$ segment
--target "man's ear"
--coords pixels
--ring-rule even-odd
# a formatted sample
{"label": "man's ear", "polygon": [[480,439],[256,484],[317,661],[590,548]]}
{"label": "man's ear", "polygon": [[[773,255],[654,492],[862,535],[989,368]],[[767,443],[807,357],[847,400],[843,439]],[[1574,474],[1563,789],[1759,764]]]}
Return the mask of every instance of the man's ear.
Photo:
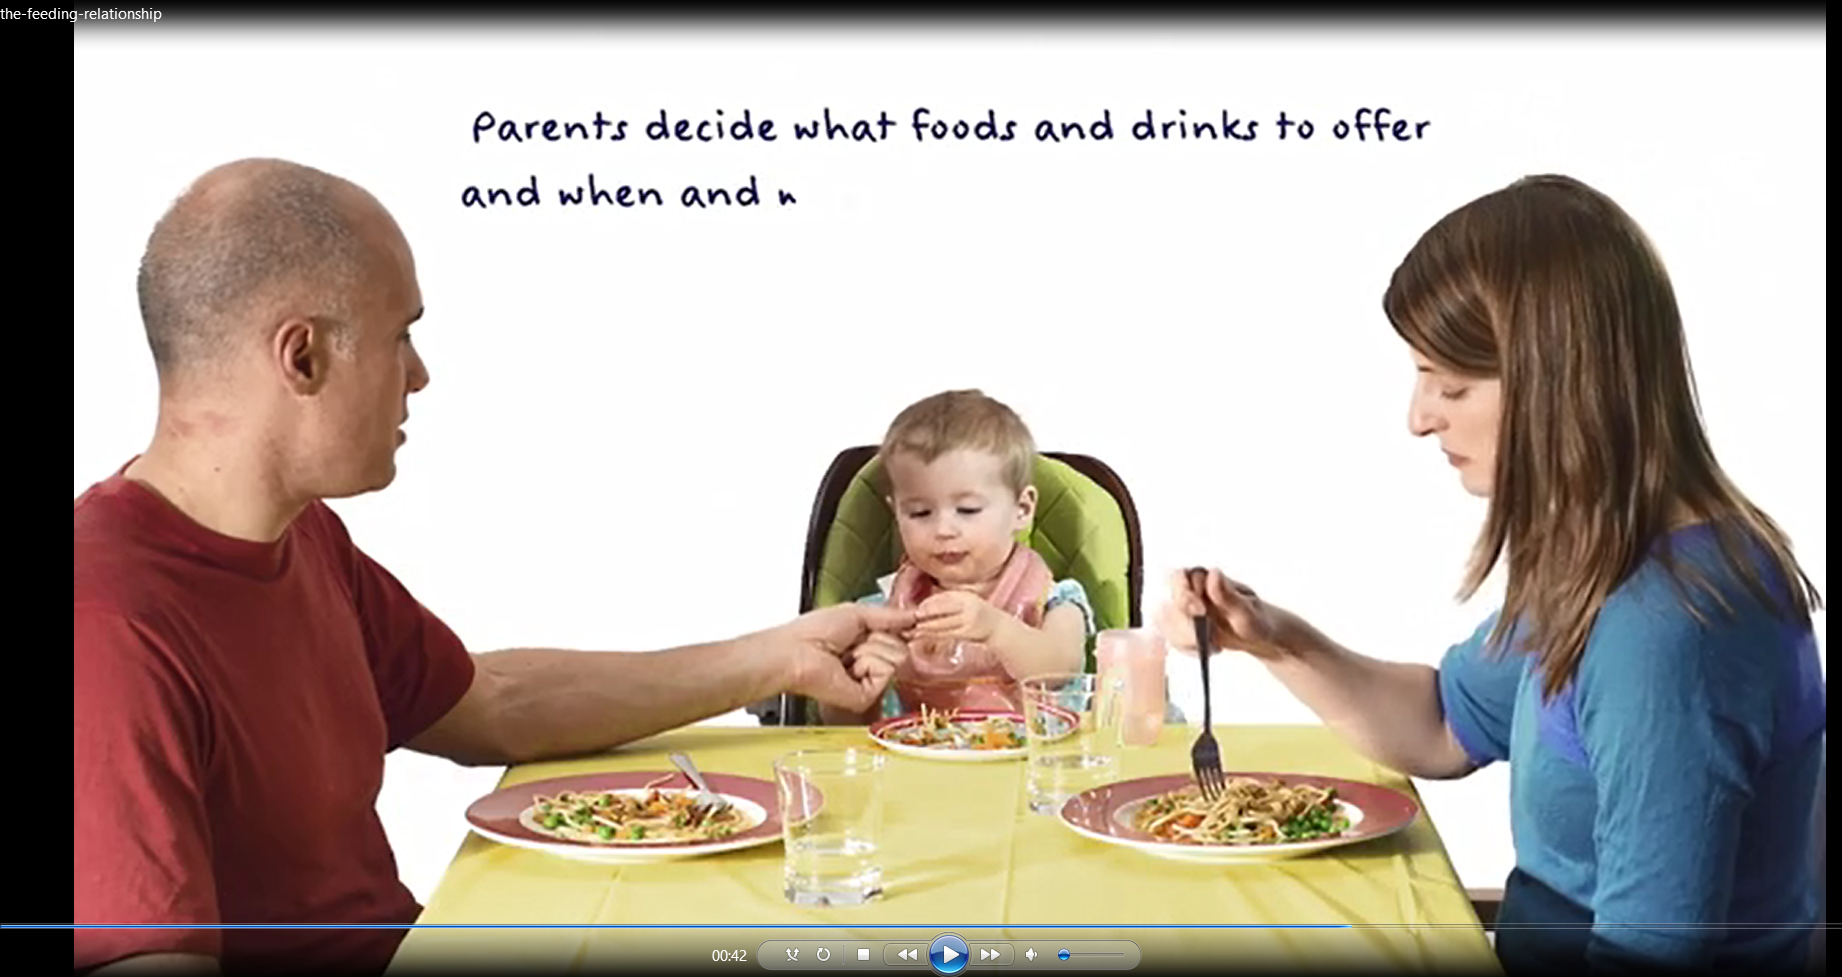
{"label": "man's ear", "polygon": [[283,321],[274,333],[271,349],[271,359],[282,379],[292,392],[301,395],[315,394],[324,386],[330,362],[331,324],[300,317],[292,317]]}

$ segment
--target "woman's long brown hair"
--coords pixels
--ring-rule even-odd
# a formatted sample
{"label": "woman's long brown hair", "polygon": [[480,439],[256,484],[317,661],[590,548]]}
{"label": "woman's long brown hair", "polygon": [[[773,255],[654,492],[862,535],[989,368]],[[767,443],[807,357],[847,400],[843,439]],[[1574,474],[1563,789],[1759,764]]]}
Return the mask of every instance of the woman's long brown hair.
{"label": "woman's long brown hair", "polygon": [[[1807,618],[1822,600],[1793,558],[1787,536],[1721,471],[1703,427],[1676,296],[1662,263],[1639,226],[1609,197],[1568,176],[1535,176],[1482,197],[1444,217],[1423,235],[1398,268],[1383,299],[1386,315],[1405,342],[1437,365],[1466,377],[1500,379],[1503,404],[1489,510],[1459,597],[1473,596],[1501,558],[1508,565],[1507,594],[1490,644],[1501,649],[1513,630],[1517,644],[1539,658],[1545,699],[1556,695],[1574,676],[1603,601],[1656,550],[1698,621],[1708,622],[1686,588],[1696,586],[1730,614],[1733,609],[1706,575],[1670,559],[1667,536],[1681,510],[1714,528],[1720,550],[1754,598],[1786,615]],[[1774,598],[1752,555],[1762,553],[1789,600]]]}

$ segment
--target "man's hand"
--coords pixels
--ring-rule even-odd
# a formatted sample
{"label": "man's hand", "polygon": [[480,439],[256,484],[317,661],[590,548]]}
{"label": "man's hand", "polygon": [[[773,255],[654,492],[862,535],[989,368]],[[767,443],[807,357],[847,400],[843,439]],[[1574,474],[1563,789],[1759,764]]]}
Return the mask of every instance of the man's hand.
{"label": "man's hand", "polygon": [[918,606],[914,637],[956,640],[966,642],[989,643],[1001,622],[1002,612],[976,594],[962,591],[942,591],[929,597]]}
{"label": "man's hand", "polygon": [[845,664],[850,675],[856,680],[875,682],[878,694],[882,691],[908,656],[909,652],[907,644],[900,639],[888,634],[877,632],[867,636],[863,642],[847,653]]}
{"label": "man's hand", "polygon": [[807,613],[776,630],[775,637],[783,641],[792,662],[789,690],[841,709],[862,713],[879,699],[898,665],[906,657],[906,645],[896,636],[916,626],[915,612],[855,604],[843,604]]}

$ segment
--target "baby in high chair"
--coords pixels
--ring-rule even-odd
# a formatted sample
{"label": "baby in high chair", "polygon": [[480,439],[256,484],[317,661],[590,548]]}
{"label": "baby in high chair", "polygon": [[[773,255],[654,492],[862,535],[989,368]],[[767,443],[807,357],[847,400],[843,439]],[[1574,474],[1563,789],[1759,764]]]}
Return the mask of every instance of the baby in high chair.
{"label": "baby in high chair", "polygon": [[[1094,615],[1080,582],[1054,579],[1041,556],[1016,538],[1036,513],[1037,493],[1032,481],[1037,448],[1027,427],[1010,408],[974,389],[937,394],[909,406],[891,423],[878,455],[904,554],[898,569],[859,602],[915,609],[919,620],[906,638],[907,654],[879,709],[860,716],[825,708],[824,720],[834,724],[865,722],[884,716],[957,709],[1023,711],[1017,681],[1033,674],[1082,671],[1087,640],[1095,631]],[[893,636],[875,635],[873,641],[898,642]]]}

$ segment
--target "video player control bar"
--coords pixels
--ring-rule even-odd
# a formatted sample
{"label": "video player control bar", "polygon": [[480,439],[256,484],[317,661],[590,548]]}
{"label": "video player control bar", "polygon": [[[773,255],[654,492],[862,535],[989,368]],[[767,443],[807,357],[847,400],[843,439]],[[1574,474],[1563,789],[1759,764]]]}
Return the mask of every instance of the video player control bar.
{"label": "video player control bar", "polygon": [[954,975],[970,969],[991,972],[1050,970],[1130,970],[1139,965],[1141,954],[1136,942],[1112,940],[1072,941],[990,941],[968,940],[956,933],[943,933],[928,941],[900,941],[770,940],[761,944],[756,958],[762,968],[773,970],[884,970],[907,971],[917,976],[928,973]]}

